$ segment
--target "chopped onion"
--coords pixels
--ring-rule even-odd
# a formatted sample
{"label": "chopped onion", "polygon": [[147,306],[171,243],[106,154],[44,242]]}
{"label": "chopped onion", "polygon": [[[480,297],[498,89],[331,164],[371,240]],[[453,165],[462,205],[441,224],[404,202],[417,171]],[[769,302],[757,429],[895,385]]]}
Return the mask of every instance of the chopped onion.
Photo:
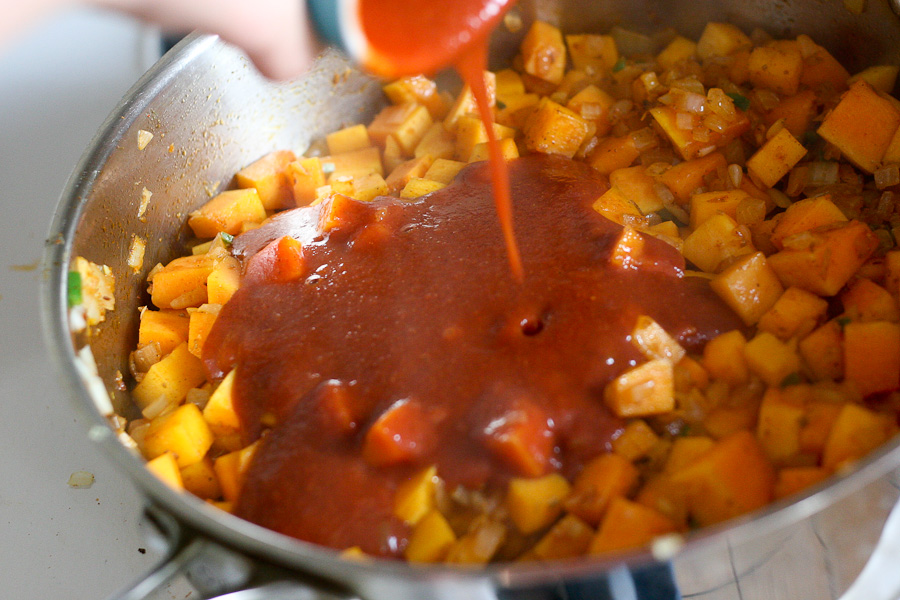
{"label": "chopped onion", "polygon": [[751,196],[749,196],[737,204],[735,219],[740,225],[751,225],[762,222],[765,218],[766,214],[766,203],[761,199]]}
{"label": "chopped onion", "polygon": [[657,147],[659,143],[657,136],[651,128],[648,127],[632,132],[631,135],[635,148],[639,152],[643,152],[646,150]]}
{"label": "chopped onion", "polygon": [[640,76],[640,80],[641,80],[645,88],[648,92],[655,90],[657,88],[661,87],[661,83],[659,81],[655,72],[649,71]]}
{"label": "chopped onion", "polygon": [[162,395],[149,404],[141,411],[144,418],[151,420],[159,416],[169,408],[170,403],[167,397]]}
{"label": "chopped onion", "polygon": [[71,474],[68,483],[69,486],[76,489],[89,488],[93,484],[95,479],[92,473],[85,471],[76,471]]}
{"label": "chopped onion", "polygon": [[808,163],[807,185],[814,187],[838,183],[839,167],[838,163],[834,162],[817,161]]}
{"label": "chopped onion", "polygon": [[608,116],[611,122],[615,122],[621,119],[631,111],[634,105],[632,101],[627,99],[623,99],[613,103],[609,110]]}
{"label": "chopped onion", "polygon": [[780,102],[780,98],[773,92],[763,89],[754,90],[755,99],[757,100],[764,110],[768,111],[774,109]]}
{"label": "chopped onion", "polygon": [[789,196],[799,196],[807,186],[809,170],[807,164],[795,166],[790,172],[785,190],[785,193]]}
{"label": "chopped onion", "polygon": [[730,164],[727,168],[728,175],[729,181],[733,188],[740,188],[743,181],[743,170],[740,165],[734,164]]}
{"label": "chopped onion", "polygon": [[672,82],[671,87],[688,92],[703,96],[705,97],[706,91],[702,83],[696,77],[690,76]]}
{"label": "chopped onion", "polygon": [[143,346],[133,352],[132,354],[135,370],[142,373],[146,373],[150,367],[160,361],[162,357],[159,343],[155,341]]}
{"label": "chopped onion", "polygon": [[676,128],[683,130],[689,130],[693,129],[694,125],[694,119],[692,115],[688,113],[682,112],[678,112],[676,115]]}
{"label": "chopped onion", "polygon": [[185,400],[186,403],[195,404],[199,409],[204,409],[209,400],[211,394],[210,394],[209,390],[201,388],[193,388],[187,392]]}
{"label": "chopped onion", "polygon": [[895,203],[895,193],[886,190],[881,196],[876,207],[876,213],[881,220],[884,221],[888,220],[894,211]]}
{"label": "chopped onion", "polygon": [[710,130],[705,127],[698,127],[693,128],[692,134],[692,138],[696,141],[701,142],[709,142],[711,138],[710,135]]}
{"label": "chopped onion", "polygon": [[706,97],[703,95],[691,92],[683,92],[680,96],[676,97],[676,101],[675,106],[677,110],[695,114],[701,114],[705,111],[706,105]]}
{"label": "chopped onion", "polygon": [[721,133],[730,125],[726,119],[719,115],[711,112],[704,117],[703,122],[706,127],[707,128]]}
{"label": "chopped onion", "polygon": [[736,117],[734,102],[721,88],[711,88],[707,94],[708,103],[710,110],[723,119],[732,120]]}
{"label": "chopped onion", "polygon": [[769,188],[767,192],[775,205],[781,208],[788,208],[792,203],[789,197],[782,192],[774,188]]}
{"label": "chopped onion", "polygon": [[765,136],[767,140],[772,139],[776,135],[784,128],[785,120],[786,119],[782,118],[775,121],[769,128],[766,132]]}
{"label": "chopped onion", "polygon": [[900,167],[896,164],[887,164],[874,171],[874,178],[877,189],[882,190],[886,188],[900,184]]}

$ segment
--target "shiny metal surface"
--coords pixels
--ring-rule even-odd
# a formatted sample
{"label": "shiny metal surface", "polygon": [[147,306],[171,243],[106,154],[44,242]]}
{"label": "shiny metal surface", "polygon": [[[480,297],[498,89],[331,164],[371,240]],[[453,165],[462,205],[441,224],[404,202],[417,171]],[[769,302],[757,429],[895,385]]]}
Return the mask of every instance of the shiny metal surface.
{"label": "shiny metal surface", "polygon": [[[356,72],[336,53],[326,53],[303,81],[275,86],[259,77],[241,54],[212,37],[196,36],[181,44],[137,84],[105,123],[77,169],[59,207],[45,256],[44,321],[47,340],[58,366],[91,425],[91,436],[146,491],[149,501],[174,517],[186,536],[201,536],[291,575],[331,587],[331,594],[369,599],[497,598],[497,590],[541,589],[536,598],[558,584],[654,560],[648,553],[634,553],[612,559],[584,560],[548,565],[502,565],[474,572],[371,561],[343,562],[334,552],[281,536],[211,508],[197,498],[172,491],[145,470],[141,461],[119,445],[98,408],[110,395],[117,410],[126,416],[133,410],[127,395],[116,382],[118,374],[127,373],[127,354],[135,346],[139,306],[147,302],[143,281],[150,268],[181,253],[187,236],[184,216],[227,185],[236,170],[274,148],[291,148],[301,153],[331,130],[369,119],[383,102],[378,84]],[[866,557],[828,556],[839,551],[848,532],[859,542],[865,527],[876,527],[870,547],[898,493],[888,476],[900,466],[900,440],[895,440],[847,472],[793,502],[780,502],[758,512],[692,536],[674,561],[684,596],[714,599],[732,597],[838,597],[858,573]],[[693,2],[587,2],[534,0],[517,9],[527,22],[536,17],[560,24],[571,31],[605,30],[616,24],[648,33],[669,26],[696,37],[707,20],[730,20],[747,30],[760,26],[777,35],[806,32],[838,55],[851,71],[875,62],[900,62],[900,23],[885,0],[873,0],[860,18],[847,12],[840,2],[699,1]],[[69,333],[66,310],[66,271],[74,255],[111,267],[116,276],[117,307],[87,340]],[[792,562],[805,572],[803,549],[817,539],[825,550],[817,560],[830,561],[828,581],[803,581],[813,588],[792,596],[795,584],[775,578],[769,595],[749,596],[742,588],[769,568]],[[149,241],[142,271],[134,274],[125,262],[134,234]],[[509,59],[522,33],[498,32],[494,46],[494,61]],[[104,385],[99,389],[75,352],[82,343],[89,343]],[[138,206],[143,188],[153,193],[145,221],[138,219]],[[155,137],[143,151],[137,147],[137,130],[151,131]]]}

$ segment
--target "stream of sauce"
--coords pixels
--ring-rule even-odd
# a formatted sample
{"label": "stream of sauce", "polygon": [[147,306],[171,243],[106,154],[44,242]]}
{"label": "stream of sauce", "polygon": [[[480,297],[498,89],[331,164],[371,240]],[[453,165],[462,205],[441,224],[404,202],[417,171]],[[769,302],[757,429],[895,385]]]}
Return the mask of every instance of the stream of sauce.
{"label": "stream of sauce", "polygon": [[[496,217],[488,164],[470,164],[450,186],[412,203],[386,197],[366,204],[347,199],[337,226],[324,234],[319,227],[321,212],[331,210],[330,203],[287,211],[234,240],[234,252],[244,263],[271,241],[287,234],[302,242],[305,275],[295,281],[274,283],[263,280],[244,284],[223,308],[204,347],[204,362],[211,377],[220,377],[236,366],[235,403],[249,443],[274,422],[262,439],[235,510],[239,516],[282,533],[336,548],[359,546],[369,554],[398,557],[409,531],[392,513],[395,489],[408,475],[434,463],[449,487],[499,488],[511,477],[558,471],[572,477],[588,460],[605,451],[622,423],[606,409],[601,398],[605,383],[642,359],[629,338],[638,315],[650,315],[687,347],[697,351],[708,338],[741,325],[731,311],[699,279],[683,277],[684,260],[677,250],[649,235],[635,269],[614,265],[608,257],[623,228],[596,213],[590,206],[609,187],[604,177],[585,164],[558,157],[528,156],[509,163],[514,220],[526,269],[521,284],[510,279],[505,244],[488,224]],[[398,403],[412,405],[414,418],[399,432],[400,460],[381,461],[367,453],[366,437],[373,423]],[[512,460],[503,443],[509,428],[525,421],[532,426],[533,463]]]}

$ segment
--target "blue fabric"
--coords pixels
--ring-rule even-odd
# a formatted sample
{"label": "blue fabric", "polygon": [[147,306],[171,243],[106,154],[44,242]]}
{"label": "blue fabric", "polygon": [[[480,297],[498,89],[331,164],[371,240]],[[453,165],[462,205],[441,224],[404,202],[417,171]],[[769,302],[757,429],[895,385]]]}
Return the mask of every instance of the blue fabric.
{"label": "blue fabric", "polygon": [[346,49],[345,42],[341,35],[339,8],[339,0],[307,0],[308,12],[313,25],[320,37],[328,44],[342,49]]}

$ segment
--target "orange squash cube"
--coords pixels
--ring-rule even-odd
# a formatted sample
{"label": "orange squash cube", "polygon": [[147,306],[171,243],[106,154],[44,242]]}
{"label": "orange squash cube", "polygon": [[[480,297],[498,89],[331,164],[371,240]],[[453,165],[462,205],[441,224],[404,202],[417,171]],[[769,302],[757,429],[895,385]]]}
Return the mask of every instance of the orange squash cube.
{"label": "orange squash cube", "polygon": [[509,482],[506,498],[506,506],[512,521],[520,532],[527,534],[535,533],[551,525],[559,516],[563,509],[562,503],[571,491],[571,486],[563,476],[557,473],[553,473],[542,477],[534,478],[514,478]]}
{"label": "orange squash cube", "polygon": [[844,374],[846,379],[853,382],[862,396],[867,396],[874,393],[897,390],[900,385],[900,324],[884,321],[871,321],[869,322],[852,322],[844,325]]}
{"label": "orange squash cube", "polygon": [[784,127],[796,138],[801,138],[811,126],[813,118],[816,114],[817,97],[813,90],[808,89],[800,91],[796,94],[783,99],[777,106],[764,115],[766,123],[770,126],[779,120],[784,119]]}
{"label": "orange squash cube", "polygon": [[225,500],[233,503],[238,501],[247,471],[256,452],[259,443],[258,441],[246,447],[226,454],[214,459],[213,467],[220,484],[223,496]]}
{"label": "orange squash cube", "polygon": [[736,220],[737,205],[749,198],[747,193],[739,189],[729,190],[707,192],[693,195],[690,199],[690,227],[695,229],[711,217],[718,214],[724,214]]}
{"label": "orange squash cube", "polygon": [[850,284],[848,288],[840,296],[845,315],[849,318],[856,321],[879,321],[900,322],[900,308],[896,299],[884,288],[867,278],[860,278]]}
{"label": "orange squash cube", "polygon": [[668,70],[678,63],[696,56],[698,44],[682,36],[677,36],[656,56],[656,61],[663,70]]}
{"label": "orange squash cube", "polygon": [[900,109],[890,100],[882,96],[866,81],[858,80],[852,84],[842,97],[840,102],[825,119],[817,131],[820,136],[838,148],[847,159],[866,172],[871,173],[878,167],[895,133],[900,125]]}
{"label": "orange squash cube", "polygon": [[618,437],[612,441],[613,452],[633,462],[642,458],[648,454],[660,440],[658,436],[643,419],[639,419],[629,423]]}
{"label": "orange squash cube", "polygon": [[146,468],[165,483],[174,489],[179,490],[185,489],[182,479],[174,454],[171,452],[165,452],[146,463]]}
{"label": "orange squash cube", "polygon": [[[617,187],[611,187],[591,205],[593,209],[608,219],[621,225],[635,225],[642,224],[645,219],[641,211],[633,201],[627,197]],[[623,254],[621,251],[619,255],[611,257],[612,261],[620,266],[625,266],[625,257],[638,258],[630,251],[626,250]],[[629,234],[623,233],[625,243],[639,242],[640,234],[635,231]],[[623,249],[619,244],[619,251]]]}
{"label": "orange squash cube", "polygon": [[723,264],[735,264],[731,262],[738,257],[751,255],[757,251],[746,229],[739,226],[735,220],[727,214],[719,213],[708,218],[684,239],[682,251],[685,258],[706,273],[715,273],[721,270]]}
{"label": "orange squash cube", "polygon": [[403,77],[382,87],[385,94],[394,105],[401,105],[411,103],[417,103],[425,106],[434,120],[444,119],[449,108],[444,98],[438,91],[436,83],[425,76],[417,75],[418,76]]}
{"label": "orange squash cube", "polygon": [[829,195],[825,195],[800,200],[790,205],[782,215],[772,231],[771,240],[774,245],[780,249],[784,247],[784,238],[802,232],[809,231],[819,227],[848,221],[842,211],[834,204]]}
{"label": "orange squash cube", "polygon": [[150,310],[145,310],[141,312],[138,340],[138,349],[154,342],[159,344],[160,355],[164,356],[168,354],[177,346],[187,341],[188,335],[189,318],[183,311],[163,310],[156,311]]}
{"label": "orange squash cube", "polygon": [[214,469],[212,460],[208,456],[197,462],[180,469],[180,473],[184,488],[196,496],[205,499],[214,500],[220,498],[222,494]]}
{"label": "orange squash cube", "polygon": [[292,207],[294,198],[290,176],[287,169],[288,164],[296,160],[295,154],[289,150],[283,150],[270,153],[237,172],[234,177],[239,188],[255,188],[259,198],[266,211]]}
{"label": "orange squash cube", "polygon": [[548,560],[570,558],[583,555],[587,550],[595,533],[592,527],[574,515],[568,514],[560,519],[532,548],[526,555],[539,560]]}
{"label": "orange squash cube", "polygon": [[591,525],[599,524],[609,504],[614,497],[626,497],[638,483],[639,473],[636,467],[627,459],[616,454],[603,454],[590,461],[573,481],[571,493],[564,503],[565,509]]}
{"label": "orange squash cube", "polygon": [[618,189],[626,197],[633,201],[644,215],[663,209],[663,203],[654,189],[655,181],[646,171],[645,167],[641,165],[616,170],[610,173],[610,184]]}
{"label": "orange squash cube", "polygon": [[638,417],[664,413],[673,410],[675,405],[674,397],[673,366],[671,361],[664,359],[656,359],[630,369],[606,385],[604,393],[605,402],[612,412],[621,417]]}
{"label": "orange squash cube", "polygon": [[759,320],[758,327],[761,331],[768,331],[780,339],[787,340],[793,337],[804,337],[815,329],[824,318],[828,307],[828,303],[816,295],[797,287],[790,287],[781,295],[775,303]]}
{"label": "orange squash cube", "polygon": [[428,109],[416,102],[402,105],[385,107],[368,126],[368,134],[373,142],[383,147],[388,137],[393,137],[405,155],[412,155],[416,147],[422,139],[428,129],[432,126],[433,121]]}
{"label": "orange squash cube", "polygon": [[188,224],[198,238],[212,238],[221,232],[236,235],[240,233],[242,226],[245,222],[260,223],[266,218],[266,210],[255,187],[222,192],[198,209],[190,214]]}
{"label": "orange squash cube", "polygon": [[844,373],[843,328],[836,320],[830,320],[801,340],[798,345],[798,350],[814,379],[819,380],[838,380],[842,378]]}
{"label": "orange squash cube", "polygon": [[526,120],[523,129],[526,147],[533,151],[548,154],[558,154],[570,158],[574,156],[587,136],[589,131],[588,124],[582,117],[565,107],[547,98],[543,98]]}
{"label": "orange squash cube", "polygon": [[607,71],[611,69],[619,59],[618,47],[614,38],[609,35],[583,34],[585,35],[566,35],[565,39],[574,68],[580,71],[591,69],[596,73]]}
{"label": "orange squash cube", "polygon": [[744,349],[747,342],[743,334],[736,329],[719,335],[708,342],[703,351],[703,365],[713,378],[722,380],[732,385],[739,385],[747,382],[749,378],[749,371],[744,354]]}
{"label": "orange squash cube", "polygon": [[648,507],[626,499],[619,497],[613,499],[597,533],[591,541],[589,548],[590,554],[597,554],[640,547],[648,544],[657,537],[677,531],[676,525],[669,519],[660,513]]}
{"label": "orange squash cube", "polygon": [[524,71],[530,75],[551,83],[558,84],[562,81],[566,64],[566,49],[561,31],[548,23],[541,21],[535,21],[520,44],[520,50]]}
{"label": "orange squash cube", "polygon": [[326,184],[326,179],[319,156],[309,158],[302,158],[287,165],[287,171],[292,186],[294,203],[298,206],[306,206],[316,199],[316,190]]}
{"label": "orange squash cube", "polygon": [[705,26],[697,45],[697,55],[704,60],[717,56],[722,57],[731,55],[739,50],[751,48],[753,44],[749,37],[735,26],[729,23],[708,22]]}
{"label": "orange squash cube", "polygon": [[455,139],[452,133],[444,128],[441,123],[434,123],[425,133],[413,152],[415,158],[429,159],[433,160],[442,159],[453,159],[456,149]]}
{"label": "orange squash cube", "polygon": [[172,412],[164,414],[152,420],[144,436],[144,451],[147,458],[151,459],[171,451],[180,469],[203,459],[213,442],[213,436],[197,405],[188,403],[181,406]]}
{"label": "orange squash cube", "polygon": [[777,387],[769,387],[766,391],[760,406],[756,434],[758,440],[764,452],[773,463],[783,463],[800,453],[800,433],[806,417],[806,411],[802,402],[798,402],[796,394],[785,393]]}
{"label": "orange squash cube", "polygon": [[799,287],[823,296],[834,296],[873,253],[879,245],[878,238],[866,224],[855,220],[821,227],[786,238],[783,242],[785,249],[768,257],[769,264],[784,285]]}
{"label": "orange squash cube", "polygon": [[438,562],[444,559],[451,547],[457,539],[453,530],[447,521],[439,511],[433,509],[415,526],[410,537],[409,542],[404,551],[404,555],[407,560],[414,563],[431,563]]}
{"label": "orange squash cube", "polygon": [[148,371],[132,392],[132,397],[139,408],[142,410],[162,398],[171,406],[177,406],[185,397],[188,391],[202,384],[206,378],[202,363],[189,350],[186,342],[178,345],[165,358],[151,366]]}
{"label": "orange squash cube", "polygon": [[762,251],[742,256],[720,273],[710,282],[710,286],[747,325],[753,325],[771,308],[782,294],[784,289]]}
{"label": "orange squash cube", "polygon": [[688,492],[689,510],[700,527],[715,524],[762,507],[770,502],[774,494],[775,471],[751,432],[740,431],[718,441],[714,447],[688,466],[672,474],[673,481],[686,487]]}
{"label": "orange squash cube", "polygon": [[893,416],[876,413],[862,406],[849,402],[842,408],[830,432],[823,451],[822,466],[827,469],[835,470],[863,457],[886,441],[897,432]]}
{"label": "orange squash cube", "polygon": [[191,353],[198,358],[202,358],[202,350],[210,331],[218,315],[221,305],[215,304],[203,304],[199,308],[190,310],[189,332],[188,339],[188,348]]}
{"label": "orange squash cube", "polygon": [[806,149],[790,132],[787,128],[783,128],[770,139],[747,161],[747,168],[749,173],[760,181],[766,186],[771,188],[799,162],[807,153]]}
{"label": "orange squash cube", "polygon": [[768,332],[760,332],[746,344],[744,354],[749,368],[761,378],[768,386],[781,387],[787,377],[799,372],[799,358],[794,349]]}
{"label": "orange squash cube", "polygon": [[779,499],[787,497],[798,493],[810,487],[827,479],[831,474],[830,470],[820,467],[791,467],[779,469],[774,489],[774,498]]}
{"label": "orange squash cube", "polygon": [[780,94],[790,96],[797,93],[803,68],[803,58],[798,48],[784,44],[779,45],[759,46],[751,50],[748,66],[749,78],[754,87],[768,89]]}
{"label": "orange squash cube", "polygon": [[601,141],[590,155],[588,163],[600,172],[607,175],[619,169],[628,167],[641,155],[635,145],[633,137],[629,134],[621,137],[610,137]]}
{"label": "orange squash cube", "polygon": [[704,185],[706,177],[716,173],[720,169],[724,171],[727,166],[727,162],[724,156],[718,152],[714,152],[708,155],[679,163],[658,176],[658,180],[670,189],[680,204],[686,204],[695,190]]}

